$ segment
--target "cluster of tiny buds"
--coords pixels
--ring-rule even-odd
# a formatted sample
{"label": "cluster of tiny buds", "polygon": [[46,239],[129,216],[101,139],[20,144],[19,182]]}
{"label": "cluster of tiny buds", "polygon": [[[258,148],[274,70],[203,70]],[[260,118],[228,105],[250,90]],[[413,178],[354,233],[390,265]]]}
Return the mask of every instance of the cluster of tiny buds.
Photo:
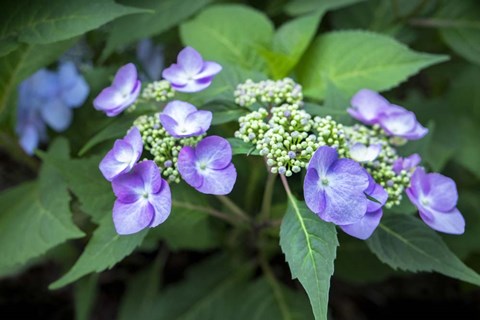
{"label": "cluster of tiny buds", "polygon": [[402,194],[405,188],[409,186],[411,173],[403,170],[398,175],[393,169],[393,164],[399,156],[390,143],[390,139],[386,136],[384,131],[379,126],[375,125],[371,128],[366,127],[358,124],[351,127],[346,127],[347,137],[349,145],[360,143],[367,145],[380,144],[382,148],[380,153],[374,161],[363,163],[363,165],[377,183],[383,186],[389,195],[388,199],[385,205],[386,208],[390,208],[395,205],[399,205],[402,198]]}
{"label": "cluster of tiny buds", "polygon": [[177,166],[178,155],[183,146],[195,146],[205,135],[201,136],[186,138],[175,138],[168,134],[160,123],[158,112],[157,114],[151,115],[145,115],[141,116],[135,120],[134,124],[139,130],[141,134],[145,150],[149,151],[153,158],[153,159],[160,169],[162,174],[168,181],[178,183],[180,182],[180,178]]}
{"label": "cluster of tiny buds", "polygon": [[264,108],[259,108],[258,111],[253,111],[246,115],[239,118],[239,129],[235,133],[235,137],[243,140],[244,142],[249,143],[256,144],[258,140],[263,139],[265,132],[269,129],[269,125],[264,121],[268,116],[268,111]]}
{"label": "cluster of tiny buds", "polygon": [[249,107],[257,102],[262,104],[271,106],[286,103],[290,104],[301,103],[303,99],[302,87],[289,78],[283,78],[285,79],[275,81],[269,80],[261,81],[257,83],[249,79],[245,83],[239,84],[234,92],[235,102],[239,105],[245,107]]}
{"label": "cluster of tiny buds", "polygon": [[142,92],[142,96],[144,99],[157,101],[158,102],[164,102],[171,99],[175,96],[175,92],[171,85],[169,81],[165,80],[161,80],[159,81],[155,81],[149,84],[144,88]]}

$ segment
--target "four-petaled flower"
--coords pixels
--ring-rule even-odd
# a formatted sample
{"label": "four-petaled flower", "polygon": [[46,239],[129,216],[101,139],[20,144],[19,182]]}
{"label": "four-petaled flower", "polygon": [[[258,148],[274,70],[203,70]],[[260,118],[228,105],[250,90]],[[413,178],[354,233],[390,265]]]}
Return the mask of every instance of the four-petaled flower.
{"label": "four-petaled flower", "polygon": [[138,77],[136,68],[134,64],[129,63],[118,70],[114,78],[112,85],[102,90],[98,96],[94,99],[93,104],[96,110],[105,112],[107,116],[112,117],[118,115],[128,107],[135,102],[140,92],[141,87],[141,83]]}
{"label": "four-petaled flower", "polygon": [[421,161],[421,157],[417,154],[416,153],[404,158],[399,158],[394,161],[393,165],[393,169],[395,173],[400,174],[402,170],[413,172],[414,170]]}
{"label": "four-petaled flower", "polygon": [[140,157],[143,149],[143,140],[137,127],[133,127],[123,139],[119,139],[115,141],[114,146],[106,155],[100,163],[99,167],[101,172],[108,181],[112,181],[118,175],[129,172],[134,166]]}
{"label": "four-petaled flower", "polygon": [[197,92],[206,88],[211,84],[213,77],[221,71],[222,67],[217,63],[209,61],[204,61],[201,55],[194,49],[190,47],[186,47],[177,55],[177,63],[172,65],[164,70],[162,76],[171,83],[173,89],[182,92]]}
{"label": "four-petaled flower", "polygon": [[194,106],[186,102],[176,100],[168,103],[163,111],[160,115],[160,121],[162,125],[169,134],[176,138],[182,138],[202,135],[209,129],[212,119],[212,113],[209,111],[199,110]]}
{"label": "four-petaled flower", "polygon": [[355,143],[354,145],[350,147],[349,151],[350,153],[350,157],[354,160],[358,162],[370,162],[376,159],[379,155],[382,149],[382,145],[380,144],[373,144],[369,146],[367,146],[361,143]]}
{"label": "four-petaled flower", "polygon": [[169,186],[167,182],[161,178],[160,170],[153,161],[149,160],[136,164],[131,172],[120,175],[113,179],[112,184],[113,190],[117,198],[114,204],[113,211],[113,220],[117,233],[122,235],[136,233],[148,227],[152,228],[157,226],[167,219],[171,210],[171,194]]}
{"label": "four-petaled flower", "polygon": [[378,124],[388,135],[394,136],[409,140],[417,140],[422,138],[428,133],[428,129],[424,127],[418,122],[414,113],[400,106],[391,104],[379,94],[373,91],[366,89],[362,89],[354,95],[351,101],[352,108],[347,110],[354,118],[368,125]]}
{"label": "four-petaled flower", "polygon": [[368,197],[367,208],[365,215],[356,223],[345,225],[340,225],[340,228],[346,233],[357,238],[364,240],[370,237],[379,224],[383,213],[382,207],[386,202],[388,198],[388,194],[385,189],[374,181],[370,174],[368,174],[369,184],[367,188],[364,192]]}
{"label": "four-petaled flower", "polygon": [[236,169],[231,162],[232,156],[232,152],[231,147],[228,141],[218,136],[208,136],[198,143],[196,147],[185,146],[180,151],[177,164],[179,172],[182,177],[187,183],[198,191],[207,194],[224,195],[230,193],[235,183],[237,175]]}
{"label": "four-petaled flower", "polygon": [[464,233],[465,225],[465,221],[462,215],[456,207],[458,198],[458,194],[454,180],[437,173],[425,173],[424,168],[418,167],[413,174],[411,178],[411,186],[405,190],[411,202],[418,208],[420,216],[425,223],[433,229],[442,232],[452,234],[460,234]]}
{"label": "four-petaled flower", "polygon": [[304,183],[304,195],[307,206],[323,220],[334,223],[338,225],[345,225],[355,223],[359,221],[363,218],[367,210],[368,201],[364,193],[369,185],[368,173],[356,162],[350,159],[339,159],[336,149],[326,146],[322,146],[315,152],[308,165]]}

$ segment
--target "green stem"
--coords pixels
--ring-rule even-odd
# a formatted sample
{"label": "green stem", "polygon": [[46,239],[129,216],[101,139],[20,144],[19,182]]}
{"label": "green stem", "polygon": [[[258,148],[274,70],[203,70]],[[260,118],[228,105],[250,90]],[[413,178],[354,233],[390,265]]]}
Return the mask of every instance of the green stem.
{"label": "green stem", "polygon": [[229,215],[219,211],[212,208],[201,206],[193,205],[186,203],[181,203],[177,201],[172,201],[172,206],[173,206],[190,210],[194,210],[204,212],[210,215],[223,220],[233,225],[237,225],[237,220],[233,219],[233,217]]}
{"label": "green stem", "polygon": [[263,195],[262,206],[260,216],[260,220],[267,220],[269,217],[271,209],[272,200],[274,188],[276,177],[277,175],[269,172],[265,186],[264,197]]}
{"label": "green stem", "polygon": [[273,291],[275,299],[277,300],[283,320],[288,320],[293,319],[288,308],[287,302],[279,282],[275,276],[273,271],[270,266],[263,252],[259,252],[259,260],[261,268],[265,275],[267,280]]}
{"label": "green stem", "polygon": [[280,175],[281,180],[288,197],[292,200],[292,196],[293,197],[287,180],[285,176],[286,175]]}
{"label": "green stem", "polygon": [[250,217],[238,206],[229,198],[225,196],[221,195],[217,195],[217,198],[230,210],[241,219],[244,221],[250,221]]}

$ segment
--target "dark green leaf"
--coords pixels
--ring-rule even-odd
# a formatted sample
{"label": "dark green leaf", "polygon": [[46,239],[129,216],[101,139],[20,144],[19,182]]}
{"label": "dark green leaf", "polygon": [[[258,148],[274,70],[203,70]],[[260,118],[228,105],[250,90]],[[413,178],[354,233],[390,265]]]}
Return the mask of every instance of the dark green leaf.
{"label": "dark green leaf", "polygon": [[254,155],[259,155],[259,152],[253,144],[247,143],[240,139],[236,138],[229,138],[227,139],[232,147],[232,151],[233,155],[241,154]]}

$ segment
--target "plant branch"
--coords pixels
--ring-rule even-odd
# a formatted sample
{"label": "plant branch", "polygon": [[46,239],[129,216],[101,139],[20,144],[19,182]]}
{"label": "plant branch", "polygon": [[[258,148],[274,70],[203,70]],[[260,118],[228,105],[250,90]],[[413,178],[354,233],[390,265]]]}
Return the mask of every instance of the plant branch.
{"label": "plant branch", "polygon": [[217,198],[230,210],[241,219],[244,221],[250,221],[250,217],[238,206],[229,198],[225,196],[221,195],[217,195]]}
{"label": "plant branch", "polygon": [[277,175],[269,172],[265,186],[260,216],[260,220],[267,220],[269,217],[271,209],[272,199],[274,188],[276,177]]}
{"label": "plant branch", "polygon": [[237,225],[237,220],[233,219],[233,217],[229,215],[212,208],[207,207],[203,206],[192,205],[188,203],[183,203],[176,201],[172,201],[172,206],[174,206],[190,210],[195,210],[199,211],[204,212],[210,215],[225,221],[233,225]]}

